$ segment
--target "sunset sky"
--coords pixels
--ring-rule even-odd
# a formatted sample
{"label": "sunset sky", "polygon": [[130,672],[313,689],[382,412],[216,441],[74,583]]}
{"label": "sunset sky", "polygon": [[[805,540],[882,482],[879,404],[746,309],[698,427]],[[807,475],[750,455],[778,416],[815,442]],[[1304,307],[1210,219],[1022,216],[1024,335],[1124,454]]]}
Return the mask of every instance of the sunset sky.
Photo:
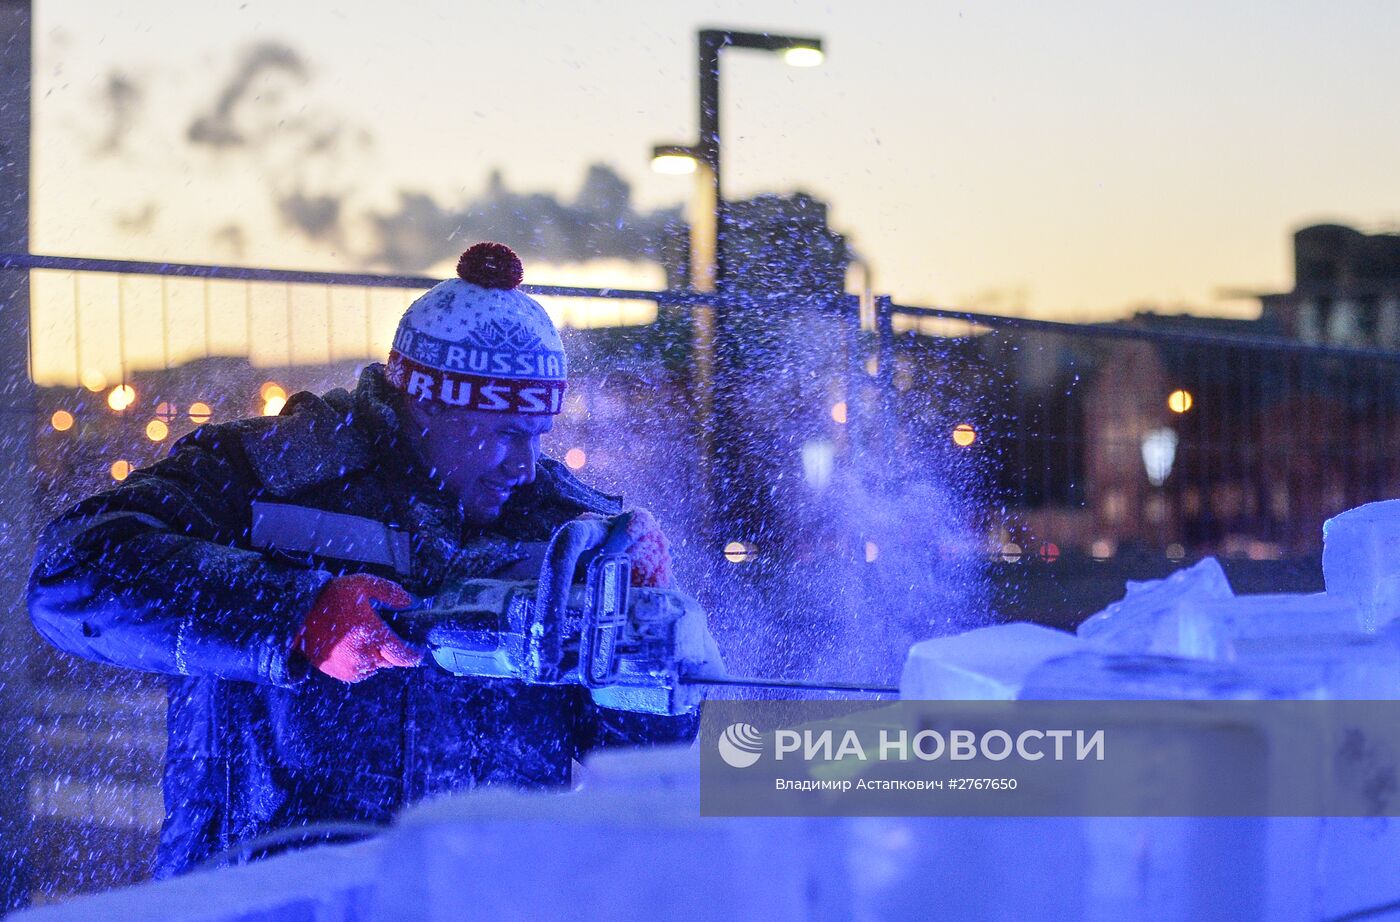
{"label": "sunset sky", "polygon": [[[828,49],[824,66],[799,70],[758,52],[728,51],[723,66],[726,190],[731,197],[802,189],[831,203],[831,220],[875,266],[878,287],[902,301],[1073,319],[1113,317],[1142,306],[1248,316],[1255,304],[1221,299],[1220,288],[1273,290],[1291,287],[1290,231],[1302,224],[1333,219],[1373,230],[1400,225],[1400,122],[1393,105],[1400,78],[1400,3],[1264,3],[1092,4],[717,1],[595,3],[399,0],[393,3],[36,0],[33,246],[35,252],[330,269],[364,269],[371,249],[370,214],[399,212],[402,191],[451,209],[481,194],[494,168],[512,190],[574,198],[590,163],[605,163],[630,182],[638,211],[680,204],[690,191],[689,180],[650,172],[650,147],[695,138],[694,32],[713,25],[822,36]],[[318,237],[292,229],[276,206],[294,195],[338,200],[338,220]],[[616,261],[578,281],[656,284],[657,278]],[[228,89],[257,48],[278,49],[235,100]]]}

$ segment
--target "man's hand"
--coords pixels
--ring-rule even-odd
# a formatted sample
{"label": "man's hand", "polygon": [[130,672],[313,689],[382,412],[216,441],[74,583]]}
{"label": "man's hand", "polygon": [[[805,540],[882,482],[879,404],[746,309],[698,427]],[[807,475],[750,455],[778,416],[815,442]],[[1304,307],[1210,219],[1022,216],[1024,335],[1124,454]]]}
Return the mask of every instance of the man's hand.
{"label": "man's hand", "polygon": [[423,656],[397,636],[374,609],[373,601],[395,608],[407,607],[413,600],[396,582],[366,574],[355,574],[333,578],[320,591],[294,644],[319,671],[343,682],[355,683],[369,677],[382,668],[417,666]]}

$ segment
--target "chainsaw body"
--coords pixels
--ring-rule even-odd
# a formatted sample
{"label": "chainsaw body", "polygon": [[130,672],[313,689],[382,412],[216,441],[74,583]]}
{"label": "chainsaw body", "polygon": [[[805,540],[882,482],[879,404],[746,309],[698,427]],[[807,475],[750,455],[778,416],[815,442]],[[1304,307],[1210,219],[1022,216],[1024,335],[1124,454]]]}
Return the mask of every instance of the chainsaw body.
{"label": "chainsaw body", "polygon": [[584,685],[599,706],[644,713],[679,714],[693,709],[697,695],[682,685],[676,654],[678,633],[687,617],[704,619],[695,600],[680,591],[631,587],[628,555],[612,549],[625,522],[566,524],[552,539],[538,580],[448,579],[440,592],[408,609],[385,613],[394,629],[408,640],[424,646],[437,666],[455,675],[515,679],[532,685]]}

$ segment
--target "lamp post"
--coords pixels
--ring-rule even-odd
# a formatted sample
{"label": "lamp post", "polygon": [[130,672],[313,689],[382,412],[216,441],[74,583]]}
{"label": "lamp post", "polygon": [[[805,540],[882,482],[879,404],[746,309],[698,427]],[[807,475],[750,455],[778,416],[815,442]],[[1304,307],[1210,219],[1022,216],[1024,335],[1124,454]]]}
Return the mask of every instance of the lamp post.
{"label": "lamp post", "polygon": [[696,187],[692,199],[690,285],[696,291],[722,290],[724,275],[723,233],[724,229],[724,202],[722,186],[720,127],[720,53],[727,47],[754,49],[782,54],[786,62],[794,66],[816,66],[824,59],[821,39],[730,30],[706,29],[697,33],[699,141],[693,145],[669,144],[653,148],[653,166],[658,172],[696,174]]}
{"label": "lamp post", "polygon": [[[0,323],[5,333],[0,350],[0,405],[6,420],[0,464],[0,512],[8,528],[0,548],[0,643],[5,651],[0,666],[0,706],[10,720],[10,731],[0,743],[0,756],[8,770],[8,782],[0,796],[0,913],[26,905],[30,886],[28,864],[30,809],[27,793],[32,752],[26,729],[32,718],[34,702],[27,655],[34,645],[34,635],[26,617],[25,584],[35,545],[31,527],[34,483],[32,459],[35,395],[28,371],[30,331],[30,291],[28,270],[0,271]],[[23,254],[29,251],[32,40],[33,24],[30,0],[8,0],[0,4],[0,79],[0,201],[6,203],[0,217],[0,251]]]}
{"label": "lamp post", "polygon": [[[727,48],[745,48],[780,54],[792,66],[815,66],[823,60],[822,41],[818,38],[704,28],[697,33],[699,139],[694,145],[668,144],[653,148],[653,168],[662,173],[695,174],[695,184],[689,207],[689,285],[693,291],[730,294],[725,265],[726,208],[722,185],[720,115],[720,53]],[[730,326],[724,310],[700,304],[692,309],[693,401],[699,425],[703,472],[722,528],[730,525],[724,483],[738,449],[738,436],[722,407],[717,415],[714,395],[725,391],[729,376],[724,357],[733,351],[728,335]],[[725,534],[724,541],[738,536]]]}

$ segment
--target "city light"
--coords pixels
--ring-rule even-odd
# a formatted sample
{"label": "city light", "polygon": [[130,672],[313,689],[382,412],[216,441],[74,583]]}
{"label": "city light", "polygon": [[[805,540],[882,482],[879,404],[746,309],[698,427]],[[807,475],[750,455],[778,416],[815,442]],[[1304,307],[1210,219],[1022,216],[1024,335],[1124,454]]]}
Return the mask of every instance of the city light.
{"label": "city light", "polygon": [[728,561],[735,564],[744,563],[752,560],[756,552],[755,546],[739,541],[731,541],[724,546],[724,555]]}
{"label": "city light", "polygon": [[1018,544],[1011,542],[1007,542],[1001,546],[1000,552],[1002,560],[1006,562],[1015,562],[1020,560],[1022,553],[1022,549]]}
{"label": "city light", "polygon": [[585,451],[580,448],[576,447],[568,450],[564,457],[565,464],[571,469],[576,471],[584,468],[587,462],[587,457]]}
{"label": "city light", "polygon": [[90,391],[96,393],[104,390],[107,386],[107,378],[101,372],[94,369],[88,369],[82,373],[81,380],[82,385]]}
{"label": "city light", "polygon": [[818,48],[801,46],[787,49],[783,55],[784,62],[791,66],[802,67],[809,67],[818,66],[824,62],[824,53]]}
{"label": "city light", "polygon": [[1099,560],[1105,560],[1111,558],[1114,553],[1114,545],[1109,541],[1105,539],[1099,539],[1093,542],[1091,549],[1091,554],[1094,559]]}
{"label": "city light", "polygon": [[1061,552],[1057,544],[1053,542],[1048,541],[1041,544],[1039,550],[1039,556],[1044,562],[1053,563],[1058,560]]}
{"label": "city light", "polygon": [[152,419],[146,424],[145,432],[148,439],[154,442],[159,442],[164,440],[169,434],[169,428],[166,422],[159,419]]}
{"label": "city light", "polygon": [[867,563],[873,563],[877,559],[879,550],[877,545],[873,542],[866,541],[865,546],[865,559]]}
{"label": "city light", "polygon": [[1167,545],[1165,553],[1168,559],[1176,561],[1185,558],[1185,548],[1179,543],[1172,543]]}
{"label": "city light", "polygon": [[117,412],[122,412],[136,402],[136,393],[130,385],[122,384],[112,389],[108,396],[107,401],[110,408]]}
{"label": "city light", "polygon": [[832,419],[839,424],[845,424],[847,421],[847,405],[843,400],[833,405],[830,411]]}
{"label": "city light", "polygon": [[804,443],[801,449],[801,457],[805,481],[817,491],[825,489],[830,482],[834,469],[835,447],[830,440],[814,440]]}
{"label": "city light", "polygon": [[977,435],[975,429],[969,424],[964,423],[954,427],[952,434],[952,439],[955,444],[961,447],[967,447],[971,445],[975,442]]}
{"label": "city light", "polygon": [[168,423],[174,420],[175,417],[179,415],[178,409],[173,403],[162,401],[156,406],[155,416],[160,419]]}
{"label": "city light", "polygon": [[125,460],[116,460],[110,467],[110,474],[113,479],[118,482],[123,481],[129,476],[133,468],[131,464]]}
{"label": "city light", "polygon": [[50,420],[51,425],[54,430],[61,432],[69,431],[74,424],[74,418],[72,414],[64,410],[58,410],[53,413]]}
{"label": "city light", "polygon": [[1190,410],[1194,402],[1193,397],[1190,392],[1183,389],[1177,389],[1170,394],[1168,398],[1168,406],[1171,411],[1175,413],[1181,414]]}
{"label": "city light", "polygon": [[191,421],[197,424],[201,424],[209,421],[212,416],[212,409],[207,403],[200,401],[191,404],[189,411],[189,417]]}
{"label": "city light", "polygon": [[1162,486],[1172,469],[1178,442],[1178,436],[1171,428],[1162,427],[1148,431],[1142,439],[1141,450],[1144,464],[1149,481],[1154,486]]}
{"label": "city light", "polygon": [[262,416],[275,416],[279,414],[287,402],[287,391],[278,383],[274,381],[267,381],[261,385],[259,393],[261,398],[264,402]]}

